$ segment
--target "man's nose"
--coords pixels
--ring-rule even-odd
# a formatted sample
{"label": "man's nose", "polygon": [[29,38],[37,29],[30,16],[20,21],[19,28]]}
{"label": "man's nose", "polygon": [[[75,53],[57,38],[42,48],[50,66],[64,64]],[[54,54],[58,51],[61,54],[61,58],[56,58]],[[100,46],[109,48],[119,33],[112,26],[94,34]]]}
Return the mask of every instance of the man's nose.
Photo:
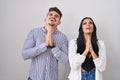
{"label": "man's nose", "polygon": [[53,17],[55,17],[55,15],[50,16]]}

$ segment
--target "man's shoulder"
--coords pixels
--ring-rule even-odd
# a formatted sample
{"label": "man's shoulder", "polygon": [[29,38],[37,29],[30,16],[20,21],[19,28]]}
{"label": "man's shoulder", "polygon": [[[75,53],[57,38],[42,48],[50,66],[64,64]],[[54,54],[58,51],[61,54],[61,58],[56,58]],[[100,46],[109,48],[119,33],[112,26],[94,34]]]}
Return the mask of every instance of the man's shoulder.
{"label": "man's shoulder", "polygon": [[31,29],[30,32],[33,33],[38,33],[41,29],[42,31],[42,27],[38,27]]}
{"label": "man's shoulder", "polygon": [[37,27],[32,29],[31,29],[29,33],[30,34],[34,35],[38,34],[39,31],[43,29],[41,27]]}
{"label": "man's shoulder", "polygon": [[67,38],[66,34],[58,30],[58,32],[57,30],[58,34],[63,36],[63,37]]}
{"label": "man's shoulder", "polygon": [[42,29],[42,27],[38,27],[31,29],[31,31],[37,31]]}

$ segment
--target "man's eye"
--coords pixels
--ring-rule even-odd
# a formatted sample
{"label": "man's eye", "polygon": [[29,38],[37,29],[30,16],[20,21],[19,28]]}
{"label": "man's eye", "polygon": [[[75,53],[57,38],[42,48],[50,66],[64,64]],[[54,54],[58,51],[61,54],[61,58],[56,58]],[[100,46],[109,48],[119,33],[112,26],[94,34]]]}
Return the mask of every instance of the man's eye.
{"label": "man's eye", "polygon": [[56,18],[58,18],[58,15],[55,15]]}
{"label": "man's eye", "polygon": [[49,14],[49,16],[52,16],[52,14]]}

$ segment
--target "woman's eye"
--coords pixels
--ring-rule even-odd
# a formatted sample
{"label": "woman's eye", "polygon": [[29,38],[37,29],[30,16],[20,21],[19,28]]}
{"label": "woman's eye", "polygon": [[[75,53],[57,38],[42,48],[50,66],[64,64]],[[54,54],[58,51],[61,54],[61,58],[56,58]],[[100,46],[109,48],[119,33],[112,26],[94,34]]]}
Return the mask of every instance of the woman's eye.
{"label": "woman's eye", "polygon": [[93,22],[88,23],[91,24],[93,24]]}
{"label": "woman's eye", "polygon": [[87,24],[85,23],[87,22],[83,23],[83,25]]}

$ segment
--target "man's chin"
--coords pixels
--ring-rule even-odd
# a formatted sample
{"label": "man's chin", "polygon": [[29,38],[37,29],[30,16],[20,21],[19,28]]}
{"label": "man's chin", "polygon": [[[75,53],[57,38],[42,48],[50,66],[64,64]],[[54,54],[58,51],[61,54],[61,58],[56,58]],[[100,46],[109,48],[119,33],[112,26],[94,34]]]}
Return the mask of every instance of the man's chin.
{"label": "man's chin", "polygon": [[52,24],[49,24],[49,26],[54,27],[56,25]]}

